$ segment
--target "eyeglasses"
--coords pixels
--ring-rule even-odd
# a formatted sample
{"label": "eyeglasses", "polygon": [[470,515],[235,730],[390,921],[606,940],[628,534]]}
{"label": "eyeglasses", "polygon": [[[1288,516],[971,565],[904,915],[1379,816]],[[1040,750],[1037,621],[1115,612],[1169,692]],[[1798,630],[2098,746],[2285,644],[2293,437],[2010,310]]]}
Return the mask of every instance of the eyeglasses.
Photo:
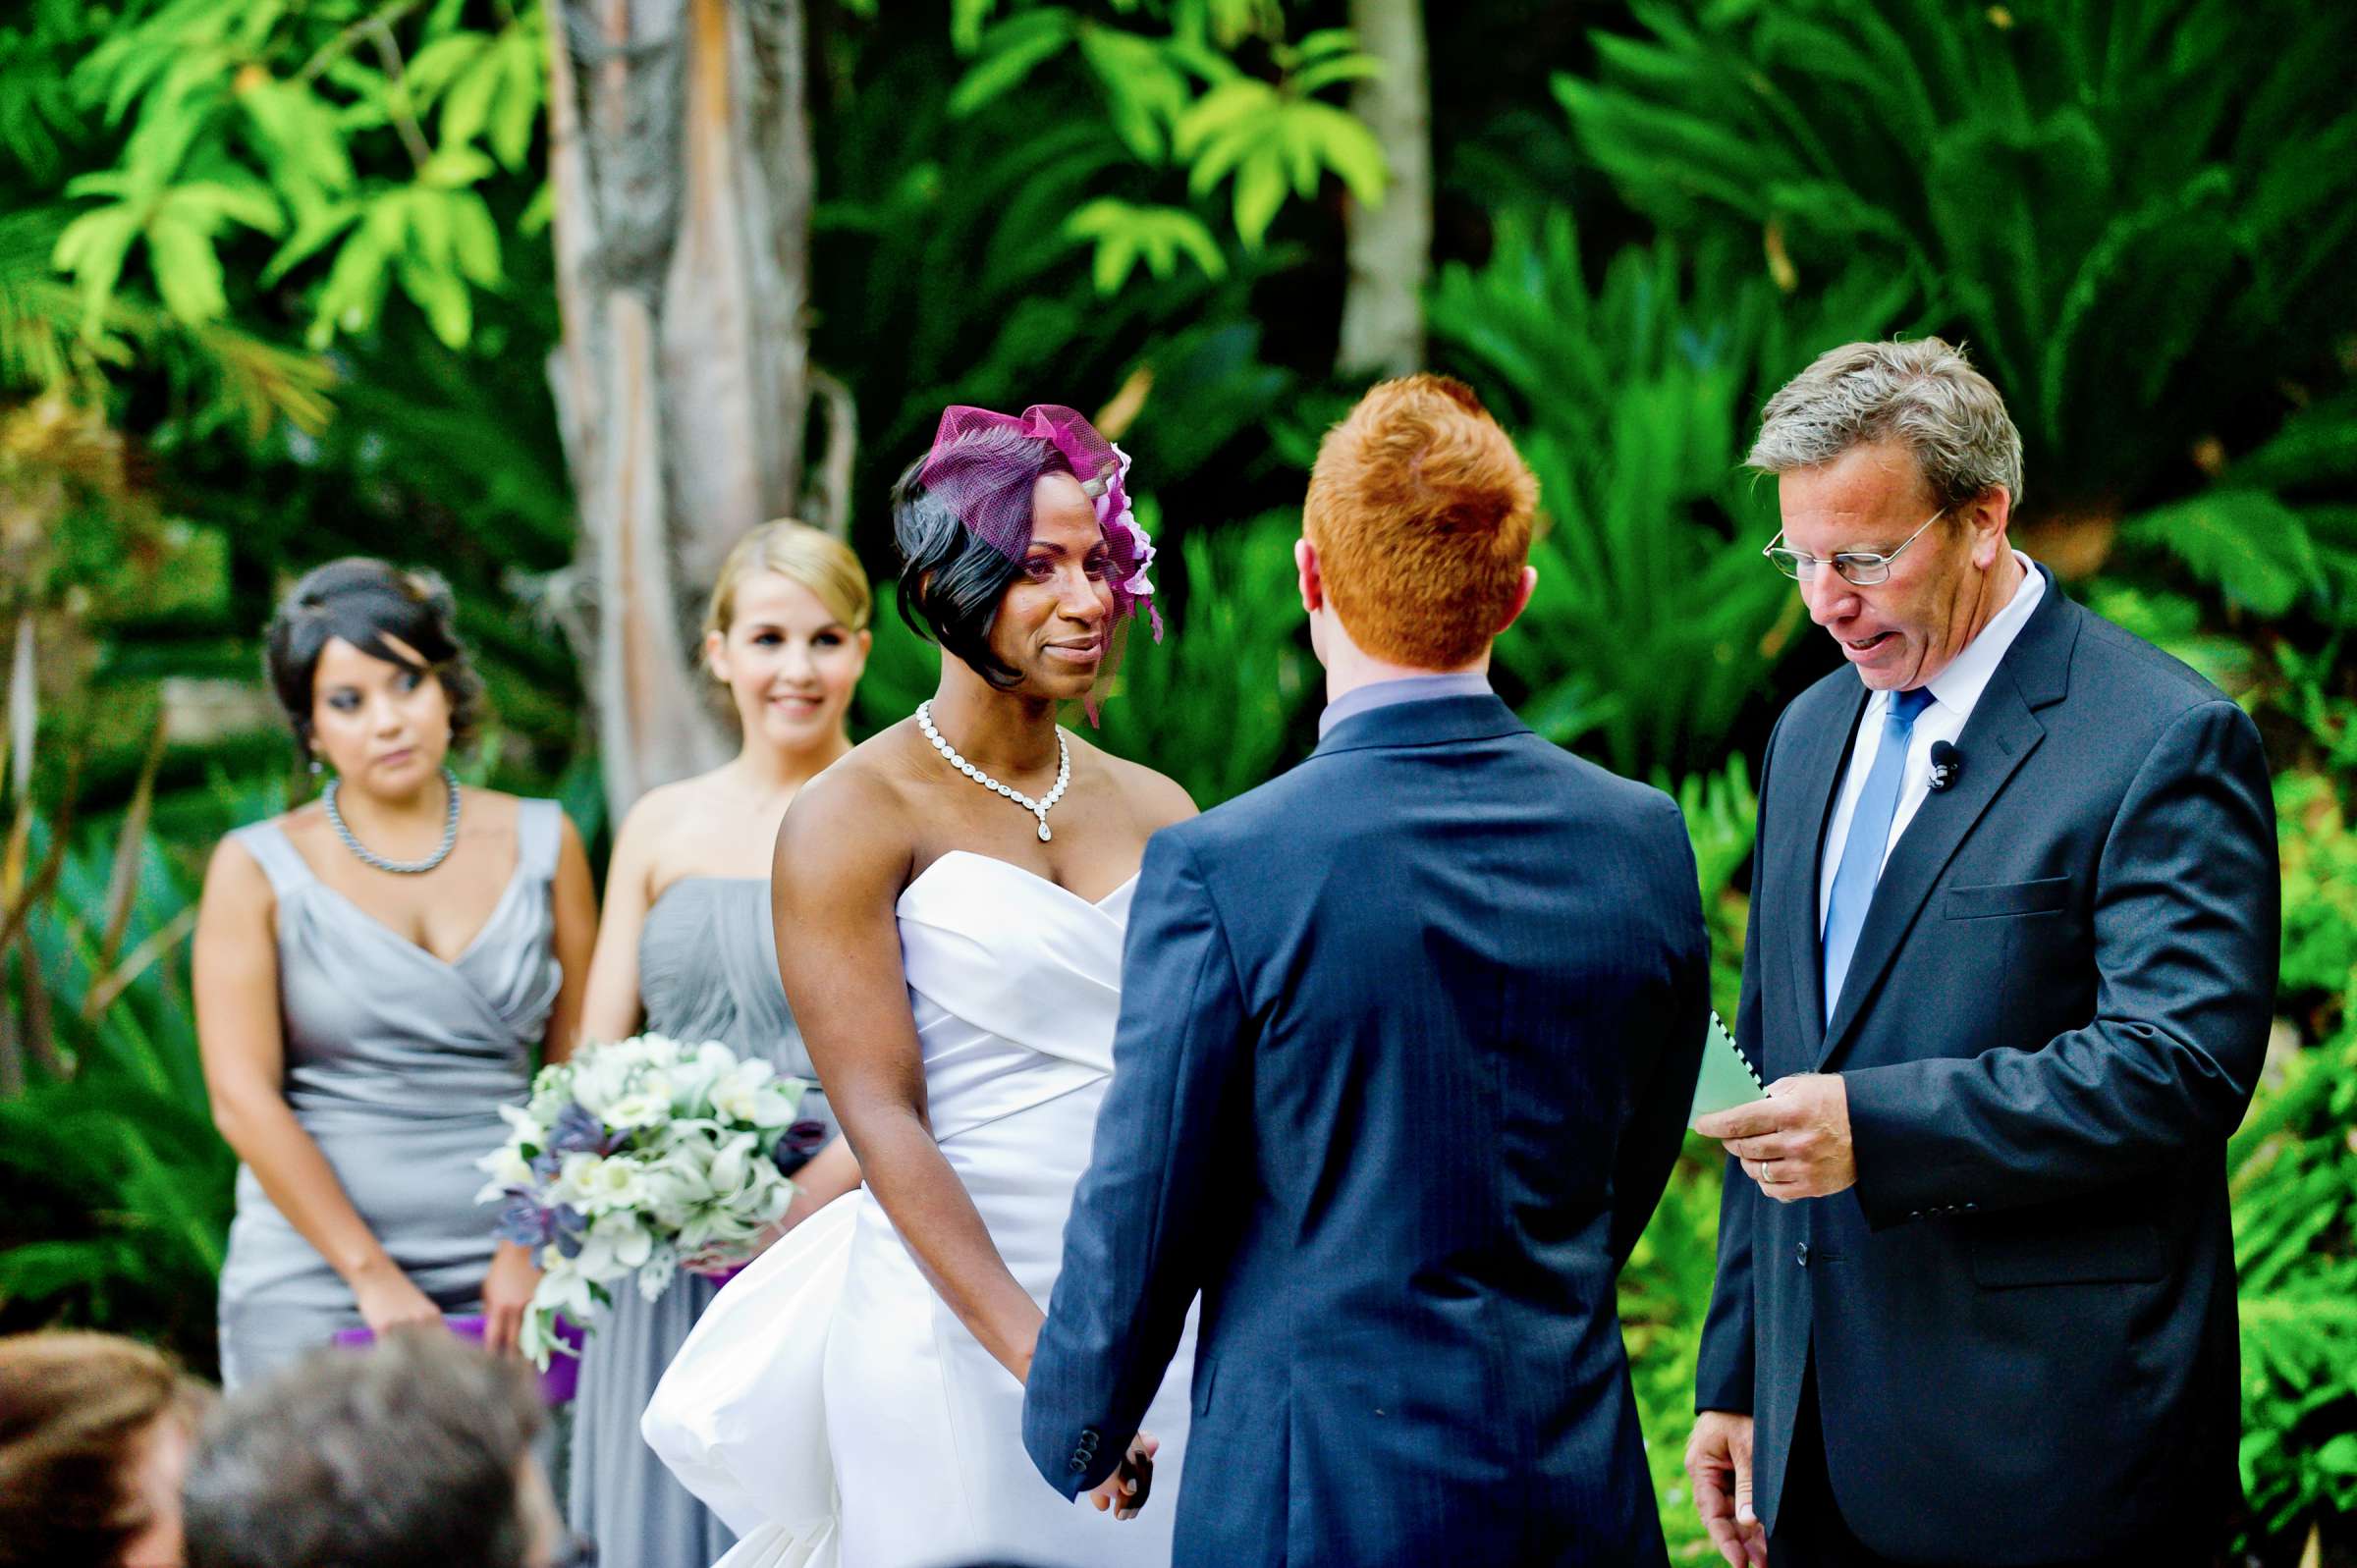
{"label": "eyeglasses", "polygon": [[594,1541],[588,1537],[576,1534],[570,1536],[550,1562],[547,1568],[597,1568],[598,1550]]}
{"label": "eyeglasses", "polygon": [[1854,586],[1869,586],[1887,581],[1891,563],[1949,509],[1943,507],[1890,553],[1842,552],[1825,560],[1779,545],[1783,535],[1781,529],[1762,553],[1785,575],[1801,582],[1812,581],[1820,566],[1831,564],[1838,575]]}

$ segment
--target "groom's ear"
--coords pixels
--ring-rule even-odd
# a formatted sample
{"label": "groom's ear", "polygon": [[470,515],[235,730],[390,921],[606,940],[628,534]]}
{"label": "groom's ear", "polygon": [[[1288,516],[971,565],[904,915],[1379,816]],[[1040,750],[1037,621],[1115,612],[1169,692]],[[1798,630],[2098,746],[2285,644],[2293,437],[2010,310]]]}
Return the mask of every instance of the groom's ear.
{"label": "groom's ear", "polygon": [[1508,610],[1494,635],[1501,635],[1521,616],[1528,606],[1534,593],[1538,575],[1536,567],[1526,565],[1522,569],[1514,597]]}
{"label": "groom's ear", "polygon": [[1305,611],[1314,613],[1324,608],[1324,593],[1319,562],[1315,548],[1305,536],[1296,541],[1294,551],[1302,601]]}

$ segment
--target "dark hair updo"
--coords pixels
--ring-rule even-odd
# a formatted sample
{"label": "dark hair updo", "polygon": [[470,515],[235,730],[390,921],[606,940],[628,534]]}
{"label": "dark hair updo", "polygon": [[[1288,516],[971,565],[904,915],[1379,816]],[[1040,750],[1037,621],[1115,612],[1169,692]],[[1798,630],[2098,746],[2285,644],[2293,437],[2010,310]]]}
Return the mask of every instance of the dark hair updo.
{"label": "dark hair updo", "polygon": [[[431,572],[403,570],[376,559],[356,557],[331,562],[306,573],[287,596],[272,619],[266,634],[266,667],[301,750],[309,751],[316,664],[328,640],[338,637],[370,656],[437,678],[451,706],[453,747],[469,742],[479,722],[482,687],[454,629],[455,603],[446,582]],[[391,647],[392,638],[411,649],[423,664]]]}
{"label": "dark hair updo", "polygon": [[[1021,559],[1009,557],[968,528],[949,507],[926,489],[920,476],[933,452],[904,469],[891,494],[896,544],[903,560],[896,590],[900,612],[909,625],[962,661],[996,687],[1015,685],[1021,676],[992,654],[989,641],[997,611],[1008,588],[1023,574]],[[954,446],[1003,477],[1010,492],[1019,485],[1023,510],[1027,514],[1037,478],[1049,473],[1071,473],[1070,464],[1050,442],[1004,428],[989,428],[958,438]]]}

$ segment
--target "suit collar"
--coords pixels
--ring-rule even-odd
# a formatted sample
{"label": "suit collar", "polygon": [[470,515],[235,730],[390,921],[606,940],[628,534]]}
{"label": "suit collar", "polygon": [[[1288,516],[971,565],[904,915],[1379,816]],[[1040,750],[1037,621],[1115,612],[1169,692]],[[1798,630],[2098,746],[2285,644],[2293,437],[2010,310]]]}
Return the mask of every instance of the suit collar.
{"label": "suit collar", "polygon": [[[2047,732],[2036,712],[2067,695],[2070,659],[2085,614],[2065,598],[2047,572],[2047,595],[1998,668],[1954,744],[1963,764],[1955,785],[1927,799],[1892,848],[1875,890],[1836,1012],[1813,1054],[1821,1071],[1844,1049],[1943,872],[1971,832]],[[1802,965],[1808,973],[1806,1018],[1824,1017],[1821,950],[1816,936],[1817,858],[1847,743],[1846,734],[1821,780],[1812,772],[1809,804],[1815,807],[1815,844],[1798,877],[1786,883],[1802,899]]]}
{"label": "suit collar", "polygon": [[1371,748],[1439,745],[1523,732],[1528,729],[1495,693],[1424,699],[1388,705],[1356,713],[1334,725],[1311,755],[1315,756]]}

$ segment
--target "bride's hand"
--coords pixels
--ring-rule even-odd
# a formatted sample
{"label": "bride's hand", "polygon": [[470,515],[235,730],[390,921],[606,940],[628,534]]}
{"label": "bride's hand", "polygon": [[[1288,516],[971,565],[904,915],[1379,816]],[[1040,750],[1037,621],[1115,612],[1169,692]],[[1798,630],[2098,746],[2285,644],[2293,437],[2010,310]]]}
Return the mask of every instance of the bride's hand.
{"label": "bride's hand", "polygon": [[805,1188],[796,1183],[787,1210],[779,1218],[746,1243],[732,1247],[710,1247],[683,1258],[680,1266],[688,1271],[717,1278],[743,1268],[816,1212],[821,1205],[813,1201]]}
{"label": "bride's hand", "polygon": [[1124,1520],[1136,1517],[1149,1499],[1153,1476],[1153,1459],[1160,1442],[1148,1433],[1140,1432],[1133,1439],[1117,1470],[1102,1484],[1085,1495],[1100,1512],[1112,1508],[1117,1519]]}

